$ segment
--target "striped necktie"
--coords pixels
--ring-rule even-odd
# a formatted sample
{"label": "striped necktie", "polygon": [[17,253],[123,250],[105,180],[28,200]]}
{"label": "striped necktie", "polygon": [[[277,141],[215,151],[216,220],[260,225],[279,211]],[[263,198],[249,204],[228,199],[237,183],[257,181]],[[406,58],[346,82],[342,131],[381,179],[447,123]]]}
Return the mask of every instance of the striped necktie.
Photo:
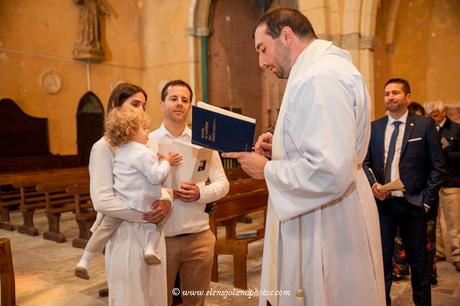
{"label": "striped necktie", "polygon": [[395,121],[393,122],[394,126],[394,130],[391,137],[389,147],[388,153],[385,165],[384,176],[384,182],[385,184],[390,182],[391,180],[391,168],[395,153],[395,150],[396,142],[399,132],[399,125],[402,123],[399,121]]}

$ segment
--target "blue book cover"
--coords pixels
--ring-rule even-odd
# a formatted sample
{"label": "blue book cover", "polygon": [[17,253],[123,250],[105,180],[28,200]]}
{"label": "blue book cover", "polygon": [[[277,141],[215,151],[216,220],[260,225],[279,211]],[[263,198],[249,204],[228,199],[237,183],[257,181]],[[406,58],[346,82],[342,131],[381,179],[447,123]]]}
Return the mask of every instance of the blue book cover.
{"label": "blue book cover", "polygon": [[253,140],[256,126],[255,119],[228,111],[218,107],[207,104],[203,102],[198,102],[197,106],[193,106],[192,111],[192,143],[222,152],[230,152],[251,151],[253,146]]}

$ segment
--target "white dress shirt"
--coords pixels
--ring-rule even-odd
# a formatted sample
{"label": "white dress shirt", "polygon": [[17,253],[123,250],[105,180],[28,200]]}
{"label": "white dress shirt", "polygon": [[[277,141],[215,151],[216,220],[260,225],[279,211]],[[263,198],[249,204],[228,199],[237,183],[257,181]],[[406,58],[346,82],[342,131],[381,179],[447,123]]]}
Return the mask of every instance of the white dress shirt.
{"label": "white dress shirt", "polygon": [[439,132],[439,131],[444,125],[446,121],[446,118],[448,117],[444,117],[443,121],[436,125],[436,128],[438,132]]}
{"label": "white dress shirt", "polygon": [[[395,127],[393,122],[398,121],[402,123],[399,126],[399,131],[395,147],[395,152],[393,160],[391,167],[391,181],[393,181],[400,178],[399,171],[399,166],[401,154],[402,143],[408,115],[407,111],[402,117],[398,119],[394,119],[391,115],[388,115],[388,121],[385,132],[384,149],[385,147],[384,160],[386,164],[388,154],[391,137]],[[402,191],[395,191],[390,194],[397,197],[403,197]]]}
{"label": "white dress shirt", "polygon": [[[229,189],[229,183],[226,177],[219,155],[217,151],[213,151],[210,167],[209,178],[210,184],[206,185],[204,182],[196,184],[200,191],[200,197],[198,201],[194,202],[185,202],[179,199],[173,199],[172,211],[163,229],[166,237],[170,237],[182,234],[197,233],[209,229],[209,216],[205,211],[205,205],[221,198],[227,194]],[[157,129],[149,134],[149,144],[155,154],[158,150],[158,142],[171,143],[173,139],[182,142],[191,143],[191,132],[190,128],[186,127],[181,135],[176,138],[167,131],[163,124]]]}

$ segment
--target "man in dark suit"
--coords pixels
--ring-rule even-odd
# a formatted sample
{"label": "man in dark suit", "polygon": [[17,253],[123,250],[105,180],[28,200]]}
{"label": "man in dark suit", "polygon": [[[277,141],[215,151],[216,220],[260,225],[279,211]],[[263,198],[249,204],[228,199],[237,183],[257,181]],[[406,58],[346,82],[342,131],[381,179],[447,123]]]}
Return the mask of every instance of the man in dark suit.
{"label": "man in dark suit", "polygon": [[[428,116],[434,120],[438,129],[442,147],[446,162],[446,174],[442,183],[440,193],[440,215],[444,216],[451,248],[452,260],[456,270],[460,273],[460,125],[450,120],[446,115],[443,105],[441,101],[430,101],[425,104],[427,110]],[[436,240],[437,240],[436,257],[440,259],[446,259],[444,249],[442,229],[438,222]]]}
{"label": "man in dark suit", "polygon": [[[442,181],[444,159],[436,129],[433,121],[427,118],[408,113],[407,107],[411,100],[411,93],[409,83],[402,79],[391,79],[385,84],[384,99],[389,115],[372,122],[371,135],[367,157],[363,165],[376,199],[379,213],[385,278],[387,305],[391,305],[390,292],[392,280],[392,259],[395,237],[399,227],[408,262],[411,268],[411,280],[414,304],[419,305],[431,305],[430,269],[427,256],[426,241],[427,213],[437,205],[439,187]],[[386,191],[381,190],[382,185],[399,180],[404,184],[404,190]]]}

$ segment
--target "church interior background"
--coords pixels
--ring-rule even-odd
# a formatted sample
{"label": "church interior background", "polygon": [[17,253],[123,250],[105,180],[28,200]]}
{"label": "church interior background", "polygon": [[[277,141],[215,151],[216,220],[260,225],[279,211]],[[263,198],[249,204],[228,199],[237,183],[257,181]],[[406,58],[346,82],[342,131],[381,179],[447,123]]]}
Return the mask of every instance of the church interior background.
{"label": "church interior background", "polygon": [[[11,100],[28,116],[47,119],[47,154],[58,156],[77,156],[85,164],[91,146],[102,134],[101,126],[111,90],[122,81],[141,85],[148,93],[147,113],[152,117],[151,130],[156,129],[161,124],[160,91],[165,83],[173,79],[182,79],[188,82],[194,91],[194,101],[204,101],[257,119],[257,135],[274,127],[283,94],[285,82],[260,69],[252,37],[253,24],[265,10],[274,7],[290,7],[298,9],[310,19],[319,38],[330,40],[351,53],[354,62],[366,81],[373,105],[373,119],[384,116],[383,93],[384,82],[392,77],[402,77],[410,81],[414,100],[422,104],[430,100],[442,100],[448,107],[449,117],[460,123],[460,97],[458,92],[460,69],[460,0],[178,0],[167,1],[157,0],[0,0],[0,104]],[[103,285],[103,260],[97,274],[102,280],[90,289],[77,289],[94,293],[94,288]],[[70,248],[57,256],[62,259],[67,254],[77,258],[80,250]],[[13,158],[2,146],[0,159]],[[33,250],[35,243],[16,238]],[[105,300],[96,300],[83,305],[93,305],[105,304]],[[0,133],[0,138],[7,138],[9,129],[4,128]],[[20,129],[21,125],[13,123],[12,129]],[[49,249],[60,252],[58,244]],[[43,270],[44,275],[53,273]],[[19,268],[24,273],[27,268]]]}

